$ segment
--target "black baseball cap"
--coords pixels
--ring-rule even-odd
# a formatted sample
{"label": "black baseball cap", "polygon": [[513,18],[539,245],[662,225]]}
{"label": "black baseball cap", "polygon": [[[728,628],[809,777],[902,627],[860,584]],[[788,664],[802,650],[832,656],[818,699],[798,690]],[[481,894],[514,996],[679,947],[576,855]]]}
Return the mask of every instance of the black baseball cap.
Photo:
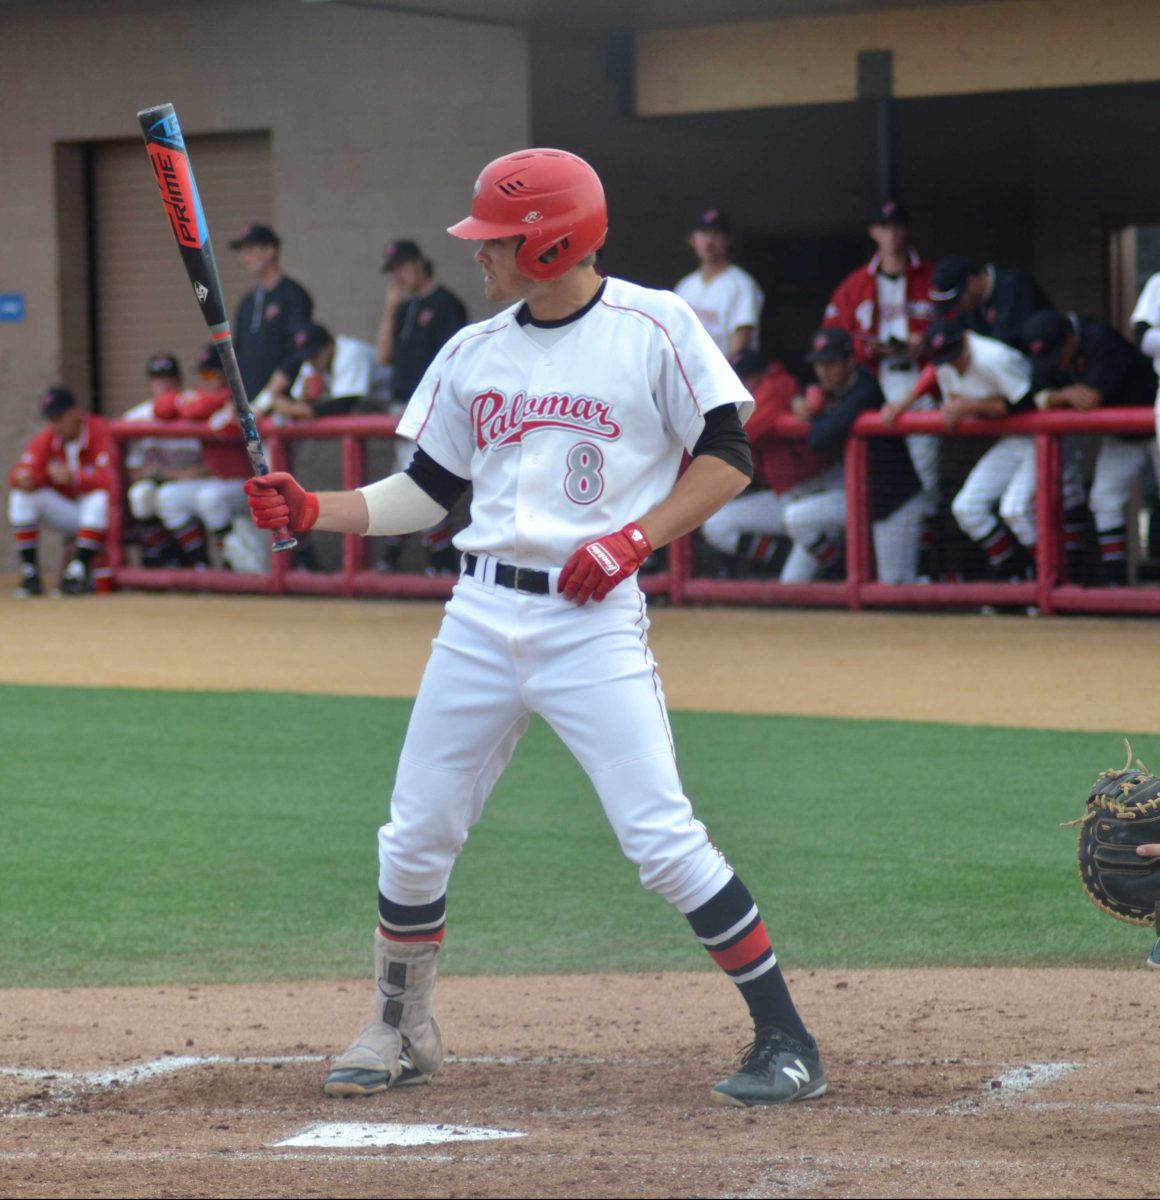
{"label": "black baseball cap", "polygon": [[70,390],[61,386],[53,386],[46,389],[39,397],[38,404],[41,415],[44,419],[50,421],[55,419],[77,406],[76,398]]}
{"label": "black baseball cap", "polygon": [[715,230],[728,235],[733,232],[733,224],[728,215],[716,208],[703,209],[696,217],[692,225],[693,231],[706,230]]}
{"label": "black baseball cap", "polygon": [[325,327],[317,323],[309,323],[298,328],[294,336],[294,345],[297,356],[304,360],[313,356],[333,341],[333,337]]}
{"label": "black baseball cap", "polygon": [[941,365],[958,360],[962,353],[965,339],[964,329],[957,322],[947,321],[936,321],[929,326],[924,337],[924,348],[927,355],[935,365]]}
{"label": "black baseball cap", "polygon": [[764,373],[767,365],[765,357],[760,351],[753,348],[747,347],[738,352],[730,361],[738,377],[742,379]]}
{"label": "black baseball cap", "polygon": [[894,225],[909,227],[910,223],[910,217],[909,210],[901,202],[894,200],[888,200],[876,209],[870,221],[870,225]]}
{"label": "black baseball cap", "polygon": [[1019,338],[1037,369],[1055,365],[1072,329],[1071,323],[1065,314],[1048,308],[1035,313],[1025,321],[1019,330]]}
{"label": "black baseball cap", "polygon": [[961,255],[949,255],[937,260],[932,272],[929,295],[931,300],[940,303],[944,303],[956,300],[964,291],[968,277],[977,274],[979,269],[972,261]]}
{"label": "black baseball cap", "polygon": [[832,362],[851,356],[855,353],[852,340],[846,330],[836,327],[820,329],[811,339],[811,352],[805,356],[806,363]]}
{"label": "black baseball cap", "polygon": [[263,224],[252,223],[244,227],[238,236],[229,242],[229,247],[235,250],[247,245],[265,245],[280,246],[280,239],[272,228]]}
{"label": "black baseball cap", "polygon": [[200,373],[224,373],[219,354],[216,346],[213,342],[203,345],[198,351],[195,362],[195,368]]}
{"label": "black baseball cap", "polygon": [[166,353],[152,354],[147,360],[146,367],[146,374],[151,377],[167,377],[180,379],[181,375],[180,367],[178,361],[174,355]]}
{"label": "black baseball cap", "polygon": [[412,240],[401,239],[387,245],[383,251],[383,260],[382,271],[387,272],[406,262],[424,260],[424,256],[418,244]]}

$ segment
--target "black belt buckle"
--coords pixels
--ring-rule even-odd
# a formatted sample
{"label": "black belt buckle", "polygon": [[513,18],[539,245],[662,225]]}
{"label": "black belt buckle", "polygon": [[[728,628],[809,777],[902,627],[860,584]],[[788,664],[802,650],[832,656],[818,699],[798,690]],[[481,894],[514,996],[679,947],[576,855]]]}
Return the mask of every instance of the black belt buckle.
{"label": "black belt buckle", "polygon": [[512,586],[518,592],[537,594],[543,594],[543,572],[515,566],[513,575]]}

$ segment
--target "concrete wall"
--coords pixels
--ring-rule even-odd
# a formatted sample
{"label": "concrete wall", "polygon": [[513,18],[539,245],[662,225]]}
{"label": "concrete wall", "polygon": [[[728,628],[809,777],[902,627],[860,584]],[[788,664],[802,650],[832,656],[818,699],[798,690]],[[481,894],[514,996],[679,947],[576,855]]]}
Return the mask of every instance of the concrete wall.
{"label": "concrete wall", "polygon": [[[188,135],[239,130],[270,130],[273,157],[274,211],[266,215],[284,237],[284,267],[312,289],[318,315],[336,330],[372,339],[382,307],[381,247],[397,236],[415,237],[431,256],[442,278],[482,316],[478,275],[467,247],[445,236],[445,226],[465,213],[476,173],[483,162],[529,141],[527,40],[520,30],[398,15],[373,8],[302,4],[297,0],[199,0],[196,5],[159,0],[9,0],[0,6],[0,87],[6,118],[0,126],[0,226],[5,232],[0,268],[0,293],[24,292],[28,315],[23,323],[0,323],[0,442],[6,467],[36,427],[33,402],[42,386],[78,369],[76,348],[61,345],[62,309],[76,306],[77,260],[78,214],[56,212],[56,171],[74,172],[77,163],[53,150],[56,144],[139,137],[136,110],[165,101],[174,101]],[[219,255],[230,230],[214,231]],[[174,248],[175,288],[182,284]]]}

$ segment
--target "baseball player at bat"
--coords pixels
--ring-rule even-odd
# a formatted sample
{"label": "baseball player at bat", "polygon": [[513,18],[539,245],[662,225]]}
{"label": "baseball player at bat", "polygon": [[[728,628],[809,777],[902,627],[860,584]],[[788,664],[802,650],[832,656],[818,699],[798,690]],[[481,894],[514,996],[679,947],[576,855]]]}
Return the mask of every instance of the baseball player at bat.
{"label": "baseball player at bat", "polygon": [[[797,1013],[753,897],[711,841],[682,791],[664,699],[647,638],[648,619],[635,572],[652,551],[696,527],[746,486],[752,467],[741,421],[753,403],[692,310],[676,296],[597,274],[594,255],[606,239],[607,215],[602,183],[587,162],[560,150],[534,149],[497,158],[478,176],[469,215],[448,232],[474,242],[487,297],[510,307],[451,336],[427,370],[398,428],[418,446],[408,470],[353,491],[315,495],[285,472],[252,479],[246,485],[256,523],[380,536],[404,534],[434,525],[471,485],[470,525],[455,537],[463,567],[422,680],[399,761],[389,819],[379,832],[378,927],[375,934],[376,988],[373,1018],[332,1066],[323,1089],[332,1096],[360,1095],[427,1080],[442,1064],[443,1048],[432,1005],[438,951],[444,936],[446,893],[454,861],[534,713],[542,714],[582,765],[640,882],[674,905],[747,1003],[756,1031],[737,1072],[714,1087],[714,1099],[732,1105],[774,1104],[820,1096],[828,1086],[816,1044]],[[677,478],[686,451],[692,464]]]}

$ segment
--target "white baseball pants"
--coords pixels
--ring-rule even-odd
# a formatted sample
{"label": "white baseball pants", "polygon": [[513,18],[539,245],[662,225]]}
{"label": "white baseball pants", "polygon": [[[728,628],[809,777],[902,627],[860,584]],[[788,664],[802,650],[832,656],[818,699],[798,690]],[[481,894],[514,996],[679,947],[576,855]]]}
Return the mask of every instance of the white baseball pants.
{"label": "white baseball pants", "polygon": [[[782,582],[810,582],[818,572],[818,562],[807,548],[823,537],[836,538],[844,533],[846,522],[846,494],[844,484],[824,491],[795,499],[786,506],[786,522],[794,544],[780,577]],[[913,582],[917,579],[921,522],[925,512],[925,493],[919,491],[886,518],[873,522],[872,533],[879,582],[896,584]]]}
{"label": "white baseball pants", "polygon": [[396,903],[418,907],[444,895],[453,865],[534,712],[546,719],[587,773],[625,855],[638,867],[641,883],[686,913],[706,903],[733,875],[682,792],[662,688],[647,641],[648,621],[642,596],[634,580],[625,581],[602,602],[579,607],[561,597],[523,594],[494,584],[495,560],[481,556],[475,576],[461,576],[450,600],[415,702],[399,763],[388,823],[379,830],[380,892]]}
{"label": "white baseball pants", "polygon": [[93,491],[71,500],[52,488],[42,488],[32,492],[12,490],[9,495],[8,514],[10,523],[15,526],[45,525],[65,534],[76,534],[81,528],[99,531],[107,530],[109,494],[103,490]]}
{"label": "white baseball pants", "polygon": [[1096,461],[1089,501],[1096,529],[1101,532],[1116,529],[1125,524],[1125,508],[1134,482],[1150,461],[1160,481],[1160,455],[1156,440],[1134,441],[1107,435],[1102,438]]}
{"label": "white baseball pants", "polygon": [[248,511],[243,490],[244,481],[197,478],[164,482],[158,489],[156,501],[157,514],[166,528],[173,532],[179,531],[196,516],[210,529],[219,529],[229,525],[233,517]]}
{"label": "white baseball pants", "polygon": [[1035,547],[1037,532],[1035,507],[1036,469],[1034,439],[1026,436],[1009,436],[1001,439],[980,458],[952,502],[952,512],[963,531],[976,542],[987,536],[995,526],[997,505],[999,515],[1025,548]]}
{"label": "white baseball pants", "polygon": [[[922,487],[924,498],[923,513],[932,516],[937,513],[940,476],[940,457],[941,439],[938,435],[910,434],[905,437],[906,445]],[[879,374],[880,386],[887,403],[899,403],[908,396],[920,373],[916,366],[901,370],[884,363]],[[910,408],[911,412],[934,411],[938,406],[933,397],[926,395],[918,399]]]}

